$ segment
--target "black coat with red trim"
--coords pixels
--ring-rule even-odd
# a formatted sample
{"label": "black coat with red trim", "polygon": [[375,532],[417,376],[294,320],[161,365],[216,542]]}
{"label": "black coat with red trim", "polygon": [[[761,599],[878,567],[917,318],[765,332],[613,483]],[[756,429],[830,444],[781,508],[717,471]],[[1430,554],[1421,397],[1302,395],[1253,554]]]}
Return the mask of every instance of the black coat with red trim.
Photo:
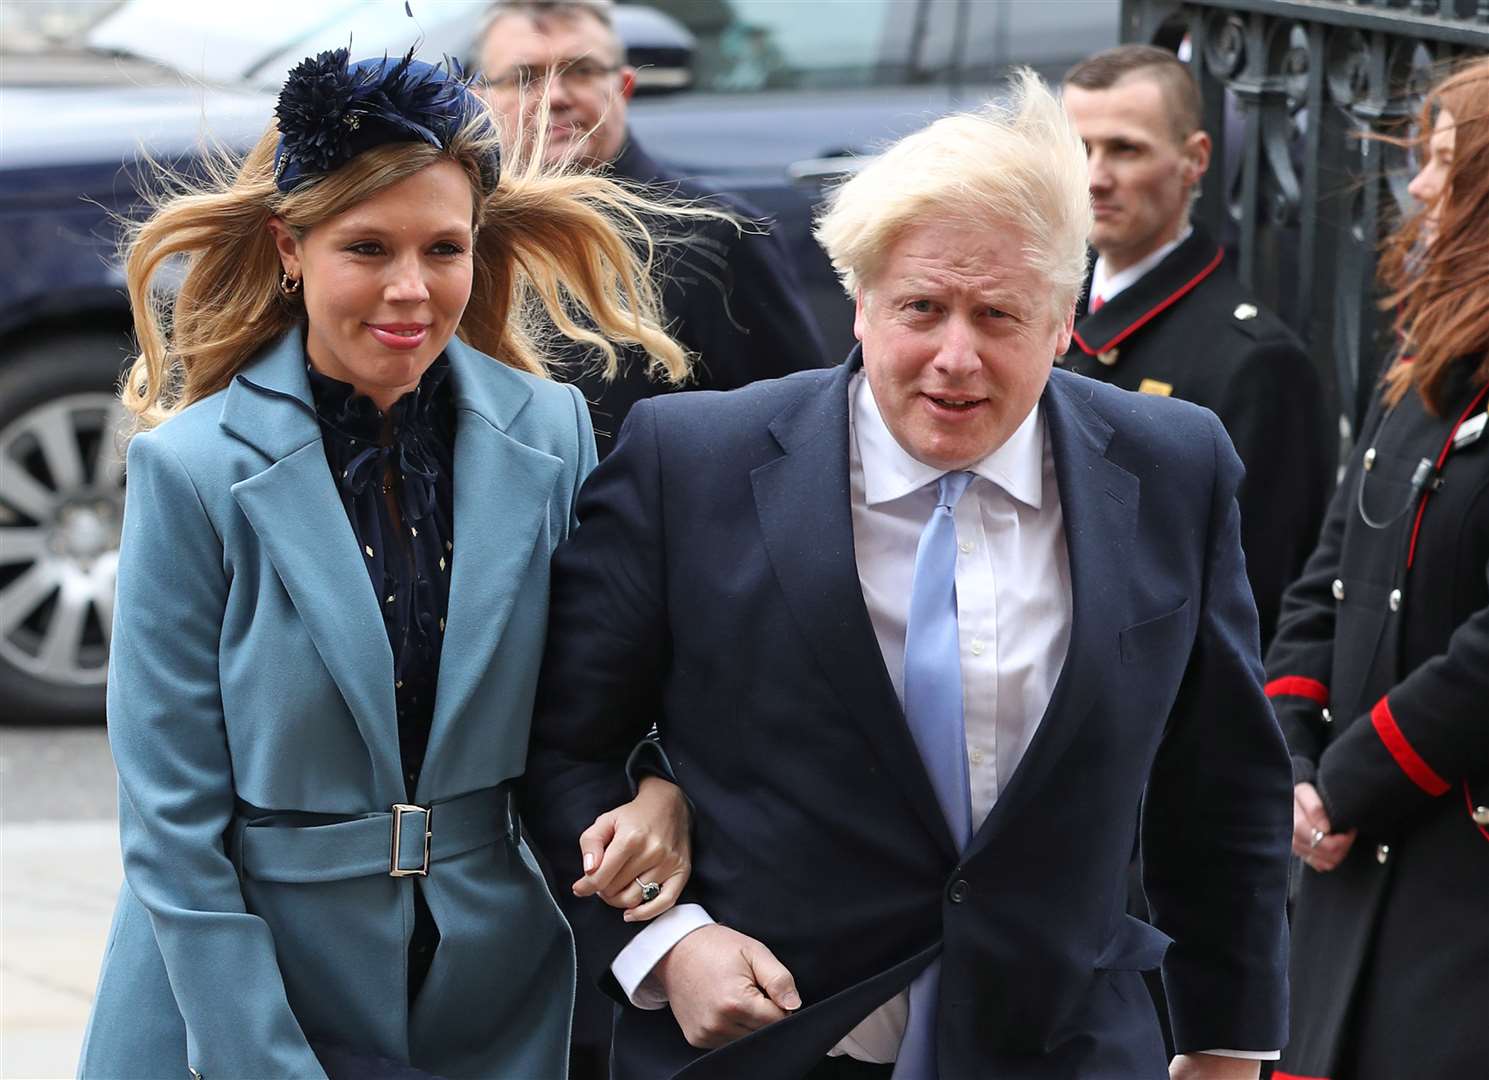
{"label": "black coat with red trim", "polygon": [[1269,694],[1294,756],[1295,780],[1316,783],[1335,832],[1359,829],[1346,861],[1329,873],[1303,869],[1293,927],[1291,1040],[1277,1076],[1362,1080],[1391,1077],[1481,1078],[1489,1067],[1489,1017],[1483,1007],[1489,980],[1489,647],[1489,435],[1481,427],[1489,390],[1473,378],[1477,359],[1454,365],[1443,415],[1432,415],[1414,391],[1393,408],[1374,403],[1304,575],[1286,594],[1279,630],[1267,660]]}
{"label": "black coat with red trim", "polygon": [[1060,360],[1065,368],[1126,389],[1174,396],[1207,407],[1220,418],[1248,471],[1239,495],[1242,518],[1242,540],[1265,648],[1275,628],[1282,592],[1300,572],[1315,543],[1327,500],[1334,455],[1318,378],[1299,341],[1275,315],[1260,305],[1223,265],[1222,250],[1198,224],[1190,236],[1146,275],[1091,314],[1082,300],[1072,349]]}

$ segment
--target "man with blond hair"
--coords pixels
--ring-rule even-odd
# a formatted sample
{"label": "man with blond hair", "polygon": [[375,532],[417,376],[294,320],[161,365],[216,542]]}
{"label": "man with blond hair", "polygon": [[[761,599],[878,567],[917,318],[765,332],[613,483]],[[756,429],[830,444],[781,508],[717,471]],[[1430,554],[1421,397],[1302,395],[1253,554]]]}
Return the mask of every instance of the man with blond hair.
{"label": "man with blond hair", "polygon": [[[611,22],[611,0],[500,0],[489,8],[476,47],[484,94],[510,138],[534,139],[538,123],[545,122],[542,143],[546,160],[592,169],[728,212],[744,229],[724,218],[691,217],[650,222],[660,239],[662,301],[673,336],[698,358],[689,388],[721,390],[824,365],[825,350],[794,261],[780,237],[762,225],[763,213],[739,199],[701,186],[650,157],[627,127],[627,114],[637,78]],[[613,380],[578,364],[572,377],[588,399],[601,458],[606,454],[634,402],[670,388],[648,374],[646,354],[633,351]]]}
{"label": "man with blond hair", "polygon": [[[622,1004],[611,1062],[616,1079],[800,1080],[1258,1076],[1256,1060],[1285,1041],[1285,890],[1291,823],[1291,767],[1260,683],[1255,616],[1239,547],[1235,495],[1242,469],[1214,415],[1183,402],[1134,395],[1050,368],[1069,342],[1091,220],[1083,149],[1053,94],[1025,72],[1002,104],[941,120],[899,142],[836,192],[818,233],[856,302],[858,346],[843,365],[720,394],[683,394],[640,404],[578,500],[579,529],[555,556],[550,628],[527,777],[531,826],[561,873],[573,872],[572,837],[615,799],[614,767],[654,722],[695,810],[694,870],[681,904],[642,930],[585,901],[567,904],[587,971]],[[1155,927],[1123,915],[1124,879],[1146,789],[1142,834]],[[1161,964],[1170,983],[1179,1056],[1169,1065],[1140,972]]]}

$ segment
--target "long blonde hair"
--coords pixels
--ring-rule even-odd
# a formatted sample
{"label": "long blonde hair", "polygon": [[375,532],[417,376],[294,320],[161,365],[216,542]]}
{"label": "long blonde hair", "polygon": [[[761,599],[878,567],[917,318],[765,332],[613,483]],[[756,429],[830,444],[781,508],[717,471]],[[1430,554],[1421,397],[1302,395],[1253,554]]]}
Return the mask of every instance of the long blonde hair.
{"label": "long blonde hair", "polygon": [[[120,394],[140,430],[153,427],[180,409],[227,386],[235,374],[260,350],[305,317],[299,298],[286,296],[277,288],[282,268],[267,224],[274,215],[302,233],[438,161],[453,160],[467,172],[476,196],[472,294],[457,332],[468,344],[519,370],[546,376],[554,332],[591,347],[604,357],[603,370],[611,378],[620,368],[615,343],[643,348],[650,356],[649,374],[678,384],[688,377],[691,358],[666,332],[652,269],[653,245],[642,215],[675,212],[667,205],[591,172],[544,166],[538,153],[507,166],[494,191],[483,191],[480,166],[495,149],[496,135],[484,114],[471,117],[444,149],[413,142],[387,144],[367,151],[316,182],[282,194],[275,185],[274,155],[279,133],[274,123],[241,160],[220,149],[206,154],[203,181],[155,170],[168,191],[156,198],[152,215],[127,231],[126,277],[139,351]],[[160,274],[184,259],[185,275],[174,295],[156,285]]]}

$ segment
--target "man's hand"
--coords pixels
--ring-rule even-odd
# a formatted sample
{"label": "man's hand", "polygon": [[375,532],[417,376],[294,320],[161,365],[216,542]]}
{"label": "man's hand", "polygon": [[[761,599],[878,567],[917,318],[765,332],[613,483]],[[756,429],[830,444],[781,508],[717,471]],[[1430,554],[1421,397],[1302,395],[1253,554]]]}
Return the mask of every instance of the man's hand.
{"label": "man's hand", "polygon": [[1318,791],[1313,784],[1305,782],[1295,785],[1294,793],[1292,851],[1315,871],[1326,872],[1335,869],[1347,855],[1357,835],[1357,829],[1334,835]]}
{"label": "man's hand", "polygon": [[699,1049],[714,1049],[779,1020],[802,1005],[791,974],[763,944],[725,926],[716,924],[699,928],[683,938],[659,961],[653,972],[666,992],[672,1012],[688,1043]]}
{"label": "man's hand", "polygon": [[1204,1053],[1192,1053],[1175,1056],[1170,1066],[1170,1080],[1257,1080],[1260,1072],[1260,1062],[1256,1060],[1236,1058]]}

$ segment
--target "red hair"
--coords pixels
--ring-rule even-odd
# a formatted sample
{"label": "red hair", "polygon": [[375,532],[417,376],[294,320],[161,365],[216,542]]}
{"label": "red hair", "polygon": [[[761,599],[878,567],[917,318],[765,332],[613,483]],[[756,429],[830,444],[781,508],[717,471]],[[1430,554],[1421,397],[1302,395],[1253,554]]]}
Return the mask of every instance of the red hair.
{"label": "red hair", "polygon": [[[1394,406],[1410,389],[1416,389],[1432,412],[1441,413],[1444,378],[1456,359],[1480,354],[1477,381],[1489,381],[1489,199],[1489,58],[1479,58],[1452,71],[1434,85],[1421,107],[1416,136],[1404,143],[1426,153],[1437,116],[1444,111],[1452,115],[1455,145],[1444,188],[1435,207],[1423,207],[1408,216],[1385,241],[1378,274],[1389,293],[1381,305],[1395,310],[1394,326],[1412,362],[1395,364],[1385,377],[1385,399]],[[1438,213],[1436,238],[1428,244],[1425,231],[1429,210]]]}

